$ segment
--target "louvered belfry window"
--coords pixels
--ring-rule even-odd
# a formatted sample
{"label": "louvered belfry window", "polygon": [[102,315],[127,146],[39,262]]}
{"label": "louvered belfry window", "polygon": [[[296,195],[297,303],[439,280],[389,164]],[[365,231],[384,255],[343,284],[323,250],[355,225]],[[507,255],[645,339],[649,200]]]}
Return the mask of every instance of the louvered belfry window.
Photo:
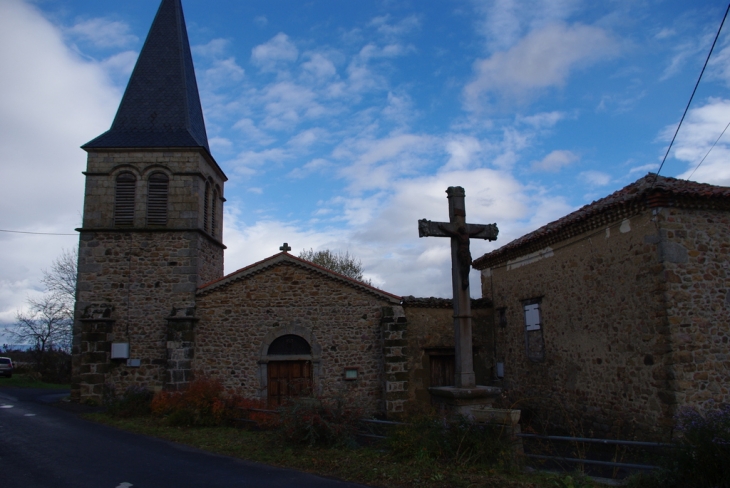
{"label": "louvered belfry window", "polygon": [[147,202],[147,225],[166,225],[168,216],[168,194],[169,178],[164,173],[154,173],[149,179]]}
{"label": "louvered belfry window", "polygon": [[203,227],[206,232],[210,232],[209,224],[210,220],[209,218],[210,200],[210,185],[207,181],[205,185],[204,205],[203,218],[204,218]]}
{"label": "louvered belfry window", "polygon": [[213,194],[211,214],[211,223],[212,221],[211,230],[211,235],[215,236],[217,231],[217,204],[219,196],[218,195],[218,191],[214,190]]}
{"label": "louvered belfry window", "polygon": [[132,226],[134,222],[136,178],[132,173],[122,173],[116,177],[114,212],[114,226]]}

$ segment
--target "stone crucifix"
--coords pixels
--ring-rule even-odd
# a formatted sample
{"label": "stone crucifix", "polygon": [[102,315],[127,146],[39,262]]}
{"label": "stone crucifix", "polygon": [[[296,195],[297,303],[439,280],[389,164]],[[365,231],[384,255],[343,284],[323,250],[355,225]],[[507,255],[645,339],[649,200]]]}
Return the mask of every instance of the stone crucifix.
{"label": "stone crucifix", "polygon": [[447,237],[451,238],[452,262],[452,276],[455,344],[455,387],[460,388],[472,388],[476,386],[473,365],[472,341],[471,304],[469,290],[469,273],[471,269],[472,260],[469,247],[470,238],[475,238],[493,241],[497,239],[498,231],[496,224],[483,225],[466,223],[465,202],[465,190],[461,187],[449,187],[446,191],[449,203],[449,223],[434,222],[424,219],[418,221],[419,237]]}

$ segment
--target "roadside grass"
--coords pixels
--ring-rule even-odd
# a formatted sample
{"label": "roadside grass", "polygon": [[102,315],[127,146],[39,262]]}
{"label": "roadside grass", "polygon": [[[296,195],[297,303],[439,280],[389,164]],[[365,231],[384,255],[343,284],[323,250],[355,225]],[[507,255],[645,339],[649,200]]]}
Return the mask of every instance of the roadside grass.
{"label": "roadside grass", "polygon": [[35,375],[16,374],[9,378],[4,377],[0,378],[0,387],[42,388],[43,389],[70,389],[70,384],[57,384],[40,381]]}
{"label": "roadside grass", "polygon": [[409,461],[398,461],[386,450],[376,445],[351,449],[294,446],[283,441],[281,435],[274,431],[252,431],[231,427],[175,427],[163,425],[157,419],[149,417],[115,418],[103,413],[84,414],[87,419],[129,431],[195,447],[207,451],[271,465],[299,470],[323,476],[387,488],[441,487],[530,488],[547,487],[588,488],[602,486],[587,479],[573,476],[559,476],[540,474],[503,473],[480,466],[460,467],[435,462],[429,459],[413,459]]}

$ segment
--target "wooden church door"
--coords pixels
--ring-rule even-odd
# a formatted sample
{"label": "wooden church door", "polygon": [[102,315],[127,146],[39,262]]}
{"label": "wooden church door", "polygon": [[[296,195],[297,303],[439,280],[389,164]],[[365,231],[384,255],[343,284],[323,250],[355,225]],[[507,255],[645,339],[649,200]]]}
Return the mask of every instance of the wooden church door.
{"label": "wooden church door", "polygon": [[272,407],[280,406],[292,398],[309,395],[312,391],[312,375],[311,346],[305,339],[296,335],[288,334],[275,339],[268,348],[267,386],[268,390],[268,404]]}
{"label": "wooden church door", "polygon": [[311,361],[303,360],[294,360],[292,361],[271,361],[268,365],[268,402],[271,407],[279,406],[286,403],[289,399],[310,394],[312,385],[312,366]]}

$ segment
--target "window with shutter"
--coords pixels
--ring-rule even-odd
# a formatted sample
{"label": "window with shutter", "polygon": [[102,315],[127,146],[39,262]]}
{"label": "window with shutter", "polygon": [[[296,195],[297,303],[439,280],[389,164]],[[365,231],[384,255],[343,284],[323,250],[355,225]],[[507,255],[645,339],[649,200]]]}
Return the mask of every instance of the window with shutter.
{"label": "window with shutter", "polygon": [[541,303],[542,298],[535,298],[523,301],[524,318],[525,326],[525,342],[526,354],[529,360],[536,362],[544,361],[545,355],[545,347],[543,333],[543,327]]}
{"label": "window with shutter", "polygon": [[147,225],[166,225],[168,216],[168,194],[169,178],[164,173],[156,173],[150,176],[149,180],[147,200]]}
{"label": "window with shutter", "polygon": [[134,222],[135,196],[136,180],[135,176],[130,173],[122,173],[116,177],[115,192],[114,215],[114,226],[132,226]]}

